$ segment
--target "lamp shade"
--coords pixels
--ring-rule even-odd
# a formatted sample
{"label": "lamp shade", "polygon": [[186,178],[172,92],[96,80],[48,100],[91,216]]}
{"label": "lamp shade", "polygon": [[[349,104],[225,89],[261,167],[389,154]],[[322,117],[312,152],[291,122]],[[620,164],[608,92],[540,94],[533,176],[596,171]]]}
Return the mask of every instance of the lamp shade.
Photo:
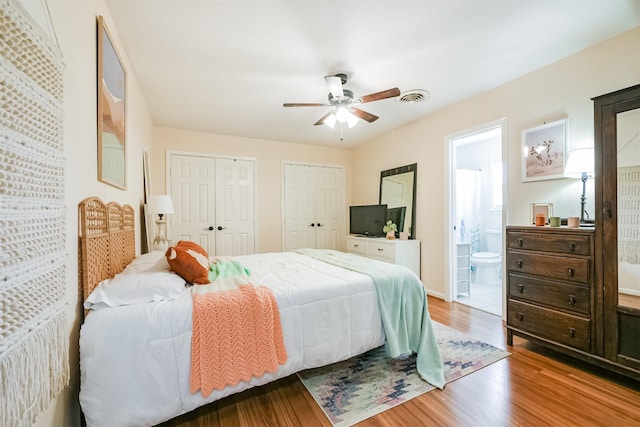
{"label": "lamp shade", "polygon": [[594,172],[594,148],[591,147],[587,148],[582,148],[571,151],[565,169],[565,176],[575,178],[581,178],[583,174],[590,176],[592,176]]}
{"label": "lamp shade", "polygon": [[155,195],[150,198],[148,209],[149,207],[149,213],[154,214],[173,214],[174,210],[171,197],[170,195]]}

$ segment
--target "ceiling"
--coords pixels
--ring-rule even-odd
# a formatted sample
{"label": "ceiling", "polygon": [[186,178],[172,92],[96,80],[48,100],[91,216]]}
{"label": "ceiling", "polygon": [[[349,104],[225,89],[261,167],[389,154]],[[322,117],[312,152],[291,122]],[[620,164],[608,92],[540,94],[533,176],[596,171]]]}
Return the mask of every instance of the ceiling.
{"label": "ceiling", "polygon": [[[145,98],[155,125],[228,135],[317,145],[351,147],[419,119],[458,101],[493,88],[640,25],[640,0],[361,0],[325,1],[303,0],[106,0],[124,50]],[[283,108],[284,102],[327,103],[328,89],[323,76],[346,72],[349,80],[344,87],[353,91],[356,97],[396,87],[403,93],[418,89],[428,91],[429,97],[421,103],[402,103],[396,98],[362,104],[360,108],[381,118],[372,123],[362,122],[341,134],[325,126],[312,125],[331,109],[327,107]]]}

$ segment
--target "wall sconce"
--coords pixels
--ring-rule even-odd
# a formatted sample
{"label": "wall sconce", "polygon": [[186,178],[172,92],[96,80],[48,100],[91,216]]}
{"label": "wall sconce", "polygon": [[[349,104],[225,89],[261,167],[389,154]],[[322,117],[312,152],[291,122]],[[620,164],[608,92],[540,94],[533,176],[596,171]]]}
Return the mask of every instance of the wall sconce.
{"label": "wall sconce", "polygon": [[[581,178],[583,184],[582,188],[581,203],[580,225],[592,225],[594,220],[588,218],[588,214],[585,210],[586,198],[586,182],[588,178],[592,178],[594,174],[594,147],[576,149],[570,152],[565,171],[565,176],[573,178]],[[587,218],[584,217],[586,213]]]}
{"label": "wall sconce", "polygon": [[169,241],[167,238],[167,221],[162,216],[175,213],[174,212],[171,195],[155,195],[150,198],[149,205],[149,212],[152,214],[157,214],[160,218],[155,221],[157,230],[155,238],[153,242],[153,251],[165,251],[169,246]]}

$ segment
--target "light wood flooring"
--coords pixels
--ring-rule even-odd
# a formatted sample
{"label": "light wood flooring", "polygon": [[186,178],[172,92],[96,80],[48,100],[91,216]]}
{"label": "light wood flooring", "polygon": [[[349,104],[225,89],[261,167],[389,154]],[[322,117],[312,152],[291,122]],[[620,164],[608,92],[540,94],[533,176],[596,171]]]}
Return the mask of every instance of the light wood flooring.
{"label": "light wood flooring", "polygon": [[[572,359],[514,336],[514,347],[507,347],[505,331],[500,317],[460,304],[429,298],[432,319],[511,352],[511,356],[447,385],[444,391],[434,390],[358,424],[357,427],[426,426],[580,426],[640,426],[640,383]],[[165,423],[162,427],[218,427],[285,426],[297,427],[332,426],[328,420],[296,376],[292,375],[276,382],[231,396]]]}

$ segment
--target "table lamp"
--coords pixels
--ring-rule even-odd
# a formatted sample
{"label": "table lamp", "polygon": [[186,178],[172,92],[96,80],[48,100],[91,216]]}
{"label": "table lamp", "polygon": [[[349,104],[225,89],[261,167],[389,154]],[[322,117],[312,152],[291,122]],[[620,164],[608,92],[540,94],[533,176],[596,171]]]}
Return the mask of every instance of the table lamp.
{"label": "table lamp", "polygon": [[587,179],[593,177],[594,171],[594,150],[593,146],[588,148],[580,148],[570,152],[565,171],[565,176],[573,178],[581,178],[582,182],[581,208],[580,223],[582,225],[590,225],[594,223],[594,220],[588,218],[588,214],[585,210],[586,198],[586,183]]}
{"label": "table lamp", "polygon": [[161,251],[166,250],[169,246],[169,240],[167,240],[167,221],[162,216],[175,213],[174,212],[171,195],[155,195],[150,198],[148,209],[149,207],[149,213],[158,215],[159,219],[155,221],[157,229],[156,235],[153,244],[153,251]]}

